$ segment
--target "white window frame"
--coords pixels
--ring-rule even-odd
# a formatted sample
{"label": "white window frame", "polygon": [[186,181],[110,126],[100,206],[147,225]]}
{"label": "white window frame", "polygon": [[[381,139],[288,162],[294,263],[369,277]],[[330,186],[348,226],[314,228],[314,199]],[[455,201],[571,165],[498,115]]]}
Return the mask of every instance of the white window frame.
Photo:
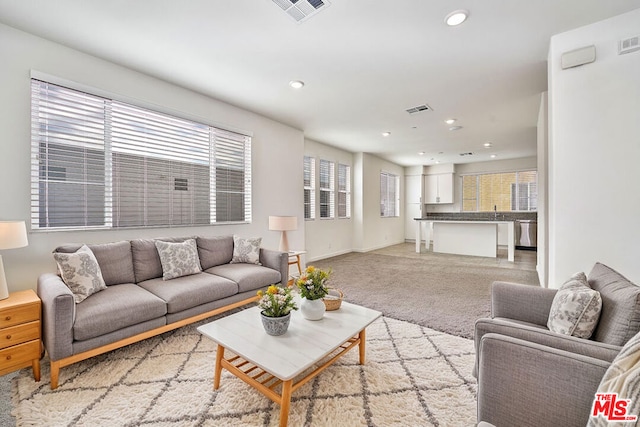
{"label": "white window frame", "polygon": [[351,218],[351,166],[349,165],[338,163],[338,218]]}
{"label": "white window frame", "polygon": [[[511,189],[510,198],[510,212],[537,212],[537,170],[533,169],[499,172],[476,173],[460,175],[463,180],[470,177],[475,178],[476,182],[475,186],[476,194],[465,200],[464,180],[460,197],[462,212],[490,212],[494,209],[481,211],[480,206],[482,205],[480,183],[480,177],[488,175],[508,175],[515,174],[515,182],[510,185]],[[536,178],[535,182],[520,182],[520,174],[536,173]],[[475,199],[476,210],[464,210],[465,202],[471,201]],[[501,208],[495,208],[500,211],[504,211],[507,209]],[[521,193],[526,192],[526,195]]]}
{"label": "white window frame", "polygon": [[304,216],[305,220],[315,220],[316,216],[316,160],[314,157],[304,156],[303,163],[303,175],[304,199]]}
{"label": "white window frame", "polygon": [[400,180],[398,175],[384,171],[380,171],[380,216],[385,218],[398,217],[400,216]]}
{"label": "white window frame", "polygon": [[[53,230],[101,228],[133,228],[189,226],[251,222],[251,136],[230,131],[197,121],[116,99],[100,91],[58,82],[50,82],[32,74],[32,161],[31,222],[33,230]],[[143,189],[144,195],[137,199],[126,192],[119,193],[118,185],[137,182],[146,189],[146,160],[170,169],[175,165],[193,170],[167,175],[163,189],[168,191],[160,195]],[[157,199],[156,204],[169,204],[172,197],[182,198],[198,189],[198,195],[191,194],[185,211],[177,215],[174,204],[165,209],[171,213],[165,217],[160,213],[158,224],[147,222],[147,212],[150,200]],[[240,212],[237,205],[232,210],[237,218],[225,221],[217,217],[216,192],[236,204],[240,199]],[[56,163],[72,166],[76,180],[72,187],[61,185],[63,168],[56,169]],[[119,225],[119,207],[130,208],[138,218],[126,225]],[[116,157],[129,159],[128,171],[136,176],[113,177],[119,170],[116,166]],[[222,171],[228,175],[226,182],[233,186],[221,190],[215,176]],[[74,196],[67,209],[62,209],[71,189]],[[82,165],[72,163],[81,158],[80,151],[85,153]],[[49,189],[57,179],[57,191],[52,193]],[[196,133],[199,146],[193,143]],[[59,156],[50,157],[56,149]],[[95,157],[93,161],[87,160],[87,155]],[[57,221],[49,220],[57,214]],[[196,197],[199,208],[194,208]],[[58,209],[52,216],[51,209]]]}
{"label": "white window frame", "polygon": [[[335,219],[335,163],[332,161],[320,159],[319,164],[319,199],[320,219]],[[323,180],[323,176],[326,176],[327,180]]]}

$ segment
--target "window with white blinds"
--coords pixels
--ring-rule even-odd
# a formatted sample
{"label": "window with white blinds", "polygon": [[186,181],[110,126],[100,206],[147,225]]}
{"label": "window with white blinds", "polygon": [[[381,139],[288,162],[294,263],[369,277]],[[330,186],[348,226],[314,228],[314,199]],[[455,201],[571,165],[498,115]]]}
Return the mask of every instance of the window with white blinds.
{"label": "window with white blinds", "polygon": [[338,218],[351,218],[351,167],[348,165],[338,164]]}
{"label": "window with white blinds", "polygon": [[32,229],[103,227],[112,228],[135,227],[163,227],[251,221],[251,137],[121,102],[33,79],[32,84],[32,189],[31,207]]}
{"label": "window with white blinds", "polygon": [[399,217],[399,176],[386,172],[380,172],[380,211],[381,217]]}
{"label": "window with white blinds", "polygon": [[305,155],[303,164],[304,208],[304,219],[315,219],[316,214],[315,194],[316,179],[315,168],[315,158],[306,156]]}
{"label": "window with white blinds", "polygon": [[533,170],[509,172],[463,175],[462,180],[462,199],[463,211],[498,211],[502,212],[515,211],[537,211],[537,171]]}
{"label": "window with white blinds", "polygon": [[334,200],[335,182],[335,166],[334,162],[321,159],[319,163],[319,176],[320,218],[335,218],[335,204]]}

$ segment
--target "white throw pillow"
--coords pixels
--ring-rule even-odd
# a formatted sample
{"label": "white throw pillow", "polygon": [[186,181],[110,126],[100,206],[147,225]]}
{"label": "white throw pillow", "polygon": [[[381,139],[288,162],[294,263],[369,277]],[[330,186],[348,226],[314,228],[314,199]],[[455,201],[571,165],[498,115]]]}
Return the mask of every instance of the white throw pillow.
{"label": "white throw pillow", "polygon": [[64,282],[74,295],[74,299],[76,303],[80,303],[91,295],[107,288],[103,279],[100,267],[91,249],[84,245],[74,253],[68,253],[54,252],[53,255],[58,267],[61,276]]}
{"label": "white throw pillow", "polygon": [[167,242],[156,240],[155,244],[160,258],[163,271],[163,280],[169,280],[175,278],[199,273],[202,271],[195,239],[190,239],[178,243],[172,242]]}
{"label": "white throw pillow", "polygon": [[[640,333],[638,333],[625,344],[620,352],[615,358],[605,373],[598,387],[596,394],[602,394],[617,393],[617,401],[619,402],[624,399],[629,399],[628,403],[626,407],[626,415],[634,415],[640,417],[640,388],[639,384],[640,374]],[[594,418],[592,409],[590,418],[587,427],[623,426],[628,427],[637,426],[636,421],[623,422],[617,423],[609,423],[602,414]]]}
{"label": "white throw pillow", "polygon": [[600,293],[590,288],[585,274],[581,272],[573,275],[568,281],[563,284],[554,297],[551,308],[547,325],[549,329],[554,332],[586,339],[590,337],[595,329],[600,316],[602,305]]}
{"label": "white throw pillow", "polygon": [[235,235],[234,236],[234,244],[233,255],[231,263],[243,263],[256,264],[260,265],[259,259],[261,240],[261,238],[241,238]]}

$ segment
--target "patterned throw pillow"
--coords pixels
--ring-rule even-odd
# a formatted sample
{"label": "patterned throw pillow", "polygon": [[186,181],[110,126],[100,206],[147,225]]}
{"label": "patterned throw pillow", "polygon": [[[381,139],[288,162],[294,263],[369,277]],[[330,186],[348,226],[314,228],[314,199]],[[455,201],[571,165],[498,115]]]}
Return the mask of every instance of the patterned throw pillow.
{"label": "patterned throw pillow", "polygon": [[58,267],[59,272],[64,282],[74,295],[74,299],[76,303],[80,303],[91,295],[106,288],[99,265],[91,249],[84,245],[73,253],[68,253],[54,252],[53,255]]}
{"label": "patterned throw pillow", "polygon": [[550,330],[557,333],[588,339],[592,334],[597,324],[601,312],[602,304],[600,293],[590,288],[585,274],[581,272],[573,275],[568,281],[563,284],[554,297],[551,308],[547,325]]}
{"label": "patterned throw pillow", "polygon": [[234,244],[233,255],[231,263],[243,263],[256,264],[260,265],[259,259],[261,240],[261,238],[241,238],[234,235]]}
{"label": "patterned throw pillow", "polygon": [[[626,410],[626,414],[640,416],[640,333],[638,333],[627,342],[606,371],[598,387],[596,394],[600,394],[617,393],[617,401],[624,399],[629,400]],[[638,425],[635,421],[615,423],[608,421],[602,414],[595,417],[591,415],[587,427],[600,427],[615,426],[634,427]]]}
{"label": "patterned throw pillow", "polygon": [[168,280],[179,277],[200,273],[202,270],[198,255],[197,245],[195,239],[190,239],[177,243],[171,242],[167,242],[156,240],[155,243],[161,262],[163,273],[163,280]]}

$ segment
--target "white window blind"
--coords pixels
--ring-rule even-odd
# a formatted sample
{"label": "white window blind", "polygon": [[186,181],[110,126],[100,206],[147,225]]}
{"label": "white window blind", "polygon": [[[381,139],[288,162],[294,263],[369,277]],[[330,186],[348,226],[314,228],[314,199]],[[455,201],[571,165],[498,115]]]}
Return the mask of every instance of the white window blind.
{"label": "white window blind", "polygon": [[338,218],[350,218],[351,214],[351,171],[350,165],[338,164]]}
{"label": "white window blind", "polygon": [[320,159],[319,177],[320,205],[320,218],[335,218],[335,204],[334,200],[335,182],[335,166],[334,162]]}
{"label": "white window blind", "polygon": [[31,207],[32,228],[139,227],[198,225],[234,221],[245,222],[251,220],[250,137],[218,129],[211,126],[33,79],[32,84],[32,191]]}
{"label": "white window blind", "polygon": [[311,157],[305,156],[303,165],[304,207],[304,219],[315,219],[315,185],[315,158]]}
{"label": "white window blind", "polygon": [[462,195],[463,211],[478,211],[490,212],[495,210],[503,212],[512,211],[537,211],[537,171],[533,170],[520,171],[497,173],[463,175]]}
{"label": "white window blind", "polygon": [[385,172],[380,172],[380,209],[381,217],[395,217],[399,216],[399,176]]}

